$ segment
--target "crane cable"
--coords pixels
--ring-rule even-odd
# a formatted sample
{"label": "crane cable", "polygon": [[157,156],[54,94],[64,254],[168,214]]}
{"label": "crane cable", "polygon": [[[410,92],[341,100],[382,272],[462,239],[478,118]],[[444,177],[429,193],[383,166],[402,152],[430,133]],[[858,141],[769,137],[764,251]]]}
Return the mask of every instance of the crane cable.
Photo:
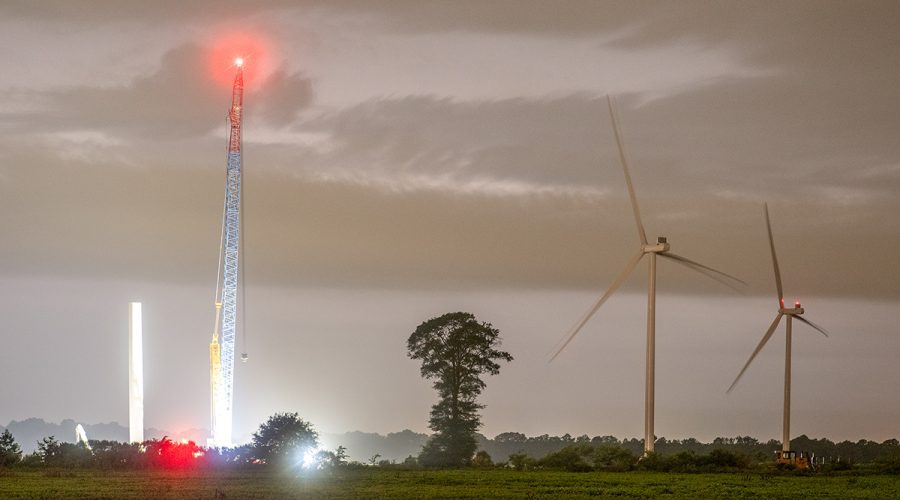
{"label": "crane cable", "polygon": [[[223,291],[221,279],[222,279],[224,248],[227,201],[227,186],[226,188],[226,195],[223,200],[222,221],[220,235],[220,245],[218,255],[218,259],[216,283],[215,289],[214,304],[218,304],[222,301],[220,294]],[[218,323],[215,327],[215,332],[218,333]],[[227,131],[228,118],[226,115],[226,129]],[[226,140],[226,155],[227,153],[227,142]]]}

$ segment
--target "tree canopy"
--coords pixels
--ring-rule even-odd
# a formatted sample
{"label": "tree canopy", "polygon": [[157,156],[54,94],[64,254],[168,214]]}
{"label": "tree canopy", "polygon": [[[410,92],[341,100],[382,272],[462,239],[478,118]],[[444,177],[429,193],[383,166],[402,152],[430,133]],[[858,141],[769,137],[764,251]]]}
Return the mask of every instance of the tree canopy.
{"label": "tree canopy", "polygon": [[293,413],[277,413],[269,417],[267,421],[260,425],[258,431],[253,434],[252,442],[257,458],[262,459],[267,463],[287,465],[301,461],[305,449],[315,449],[318,442],[318,434],[313,428],[311,423],[305,421],[299,417],[298,413]]}
{"label": "tree canopy", "polygon": [[16,464],[21,460],[22,452],[20,447],[8,429],[5,429],[1,435],[0,433],[0,466],[8,466]]}
{"label": "tree canopy", "polygon": [[477,446],[475,432],[481,426],[478,411],[485,406],[477,404],[477,398],[486,386],[482,374],[497,375],[500,368],[499,361],[512,361],[513,357],[507,352],[499,350],[501,343],[498,330],[489,323],[478,322],[471,313],[454,312],[421,323],[407,340],[408,357],[422,361],[420,373],[424,378],[433,380],[433,387],[438,391],[439,401],[432,407],[429,426],[436,433],[425,446],[418,460],[424,465],[457,466],[470,464]]}

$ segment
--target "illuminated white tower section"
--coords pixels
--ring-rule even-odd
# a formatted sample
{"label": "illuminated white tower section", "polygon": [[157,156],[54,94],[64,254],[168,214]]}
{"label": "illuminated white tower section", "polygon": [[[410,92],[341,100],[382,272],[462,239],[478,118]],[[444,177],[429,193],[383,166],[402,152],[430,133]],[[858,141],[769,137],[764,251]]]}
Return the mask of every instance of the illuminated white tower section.
{"label": "illuminated white tower section", "polygon": [[138,302],[129,302],[129,441],[133,443],[143,443],[143,373],[142,350],[142,304]]}

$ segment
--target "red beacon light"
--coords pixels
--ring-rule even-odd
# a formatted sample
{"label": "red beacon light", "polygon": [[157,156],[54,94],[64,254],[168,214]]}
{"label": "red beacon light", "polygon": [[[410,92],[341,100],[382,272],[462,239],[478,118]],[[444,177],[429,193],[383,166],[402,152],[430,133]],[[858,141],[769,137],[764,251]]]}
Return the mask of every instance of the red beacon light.
{"label": "red beacon light", "polygon": [[244,64],[244,59],[241,57],[236,57],[234,61],[234,65],[238,68],[242,68]]}
{"label": "red beacon light", "polygon": [[795,303],[795,308],[800,308],[801,306],[801,302],[798,300],[796,300]]}

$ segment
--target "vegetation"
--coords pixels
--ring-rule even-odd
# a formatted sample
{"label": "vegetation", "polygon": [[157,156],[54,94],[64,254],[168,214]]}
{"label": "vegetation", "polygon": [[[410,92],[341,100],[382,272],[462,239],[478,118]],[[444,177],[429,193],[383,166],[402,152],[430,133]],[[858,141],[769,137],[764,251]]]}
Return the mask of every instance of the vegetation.
{"label": "vegetation", "polygon": [[580,443],[563,448],[540,459],[529,462],[518,457],[519,463],[513,468],[523,468],[528,465],[573,472],[603,471],[610,472],[621,472],[633,470],[688,473],[701,472],[732,472],[748,470],[757,465],[755,461],[743,454],[719,449],[714,450],[707,455],[699,455],[691,451],[684,451],[671,455],[665,456],[654,453],[640,459],[627,449],[612,445],[601,445],[597,446],[587,443]]}
{"label": "vegetation", "polygon": [[[536,444],[557,448],[537,458],[521,450],[504,456],[508,460],[496,462],[486,449],[473,454],[469,468],[437,469],[423,466],[411,455],[399,463],[374,455],[367,464],[348,460],[346,447],[313,453],[318,438],[311,425],[294,413],[279,413],[269,418],[254,435],[253,444],[229,449],[205,449],[192,442],[175,442],[165,437],[134,445],[112,441],[90,441],[88,445],[59,442],[52,436],[39,440],[37,451],[22,458],[13,436],[0,435],[0,452],[16,457],[11,467],[0,467],[0,498],[245,498],[279,498],[302,497],[329,498],[487,498],[627,496],[631,497],[716,498],[778,497],[883,498],[900,497],[900,484],[892,474],[900,474],[900,445],[892,440],[876,446],[883,453],[872,461],[855,465],[847,461],[834,462],[815,473],[775,469],[768,454],[751,455],[735,448],[771,447],[747,438],[720,439],[717,444],[665,441],[664,452],[639,459],[631,440],[619,441],[609,436],[594,438],[565,436],[528,438],[516,433],[505,433],[492,440],[504,446]],[[705,453],[676,447],[721,446]],[[297,463],[304,454],[315,458],[303,467]],[[864,443],[860,448],[868,453],[877,448]]]}
{"label": "vegetation", "polygon": [[16,442],[13,436],[6,428],[1,435],[0,433],[0,467],[13,465],[19,462],[22,456],[21,448]]}
{"label": "vegetation", "polygon": [[501,344],[498,330],[488,323],[479,323],[471,313],[457,312],[433,318],[419,325],[407,340],[408,357],[422,361],[421,374],[424,378],[434,380],[433,387],[438,391],[439,401],[432,407],[429,426],[435,433],[424,447],[419,457],[419,463],[426,466],[461,466],[470,465],[477,447],[476,432],[480,425],[479,410],[484,407],[475,401],[487,384],[480,377],[484,374],[495,375],[499,373],[499,361],[513,361],[509,353],[498,350]]}
{"label": "vegetation", "polygon": [[[568,434],[561,436],[544,435],[529,437],[517,432],[503,432],[493,439],[481,438],[478,445],[498,461],[503,461],[515,453],[522,453],[533,458],[540,458],[569,446],[577,444],[590,444],[594,446],[610,446],[624,449],[636,456],[643,454],[643,439],[618,439],[612,436],[597,436],[592,438],[586,435],[573,437]],[[833,442],[827,439],[812,439],[802,435],[791,440],[793,450],[813,453],[828,463],[860,464],[878,461],[885,462],[891,456],[900,456],[900,444],[895,438],[880,443],[868,440]],[[693,438],[678,440],[658,438],[655,444],[656,455],[667,456],[688,452],[698,455],[707,455],[719,449],[748,457],[752,460],[759,462],[772,460],[774,451],[782,448],[779,440],[760,441],[748,436],[733,437],[719,437],[706,444]]]}
{"label": "vegetation", "polygon": [[[376,453],[364,463],[350,460],[347,447],[340,446],[334,451],[317,449],[317,435],[311,424],[301,419],[297,413],[277,413],[259,427],[251,444],[230,448],[203,448],[190,441],[175,442],[166,437],[135,444],[106,440],[90,440],[89,444],[60,442],[53,435],[37,441],[37,452],[23,456],[19,445],[10,432],[0,433],[0,467],[81,470],[92,469],[109,470],[261,470],[302,469],[328,470],[375,467],[409,470],[435,466],[434,462],[414,457],[388,459]],[[553,470],[572,472],[666,472],[689,473],[756,472],[775,473],[771,453],[781,445],[776,441],[760,442],[750,437],[718,438],[711,443],[701,443],[694,439],[677,440],[657,439],[657,453],[639,460],[643,447],[640,439],[619,440],[611,436],[543,436],[527,437],[521,433],[505,432],[491,440],[479,435],[477,443],[481,450],[471,455],[467,464],[482,470],[500,468],[520,471]],[[795,449],[814,453],[824,461],[815,474],[900,474],[900,443],[894,439],[878,443],[867,441],[833,443],[825,439],[815,440],[801,436],[792,441]],[[412,432],[394,434],[405,438]],[[453,462],[448,466],[459,467],[461,462]]]}
{"label": "vegetation", "polygon": [[296,413],[278,413],[268,418],[253,435],[252,444],[256,458],[270,464],[285,465],[292,465],[301,461],[303,451],[309,449],[316,449],[318,442],[318,435],[313,429],[311,424],[305,421]]}

